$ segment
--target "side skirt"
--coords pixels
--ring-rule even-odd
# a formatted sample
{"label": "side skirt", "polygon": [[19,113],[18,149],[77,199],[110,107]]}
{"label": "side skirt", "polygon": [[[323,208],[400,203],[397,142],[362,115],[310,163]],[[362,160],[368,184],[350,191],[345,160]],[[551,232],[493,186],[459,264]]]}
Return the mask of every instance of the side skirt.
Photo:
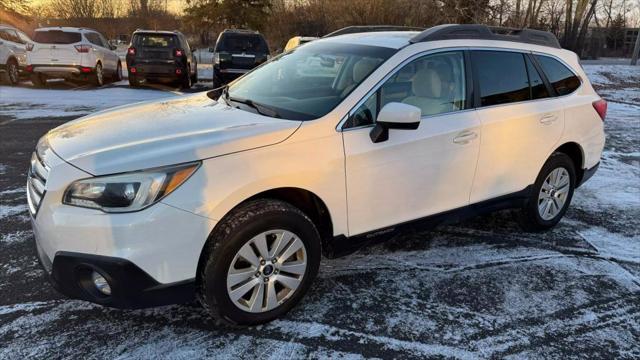
{"label": "side skirt", "polygon": [[530,196],[533,186],[534,185],[530,185],[520,191],[448,211],[409,221],[392,226],[375,230],[349,237],[342,235],[335,236],[329,240],[325,247],[325,256],[332,258],[336,258],[348,255],[356,251],[366,245],[370,245],[383,242],[397,235],[410,232],[423,231],[429,230],[441,225],[456,223],[480,215],[496,211],[505,209],[522,207]]}

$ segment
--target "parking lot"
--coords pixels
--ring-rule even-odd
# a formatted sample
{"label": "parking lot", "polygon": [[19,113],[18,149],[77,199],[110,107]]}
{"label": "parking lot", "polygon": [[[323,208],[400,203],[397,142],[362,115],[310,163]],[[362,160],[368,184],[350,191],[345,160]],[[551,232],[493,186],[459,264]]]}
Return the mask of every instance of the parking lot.
{"label": "parking lot", "polygon": [[[38,138],[52,128],[90,112],[134,102],[180,96],[184,93],[167,85],[131,89],[125,81],[98,88],[55,83],[45,90],[33,89],[28,81],[15,88],[0,85],[0,313],[0,359],[76,357],[97,358],[191,358],[200,357],[247,358],[498,358],[640,358],[640,86],[640,68],[623,65],[584,65],[601,95],[610,100],[606,123],[607,141],[600,169],[590,181],[577,190],[567,216],[550,232],[539,234],[522,233],[508,210],[432,231],[395,237],[380,245],[364,248],[349,256],[333,260],[323,259],[320,274],[305,299],[283,319],[251,328],[229,328],[210,322],[206,313],[195,304],[130,311],[108,309],[90,303],[65,299],[51,288],[37,262],[26,202],[25,186],[27,165]],[[201,82],[192,91],[210,88],[211,83]]]}

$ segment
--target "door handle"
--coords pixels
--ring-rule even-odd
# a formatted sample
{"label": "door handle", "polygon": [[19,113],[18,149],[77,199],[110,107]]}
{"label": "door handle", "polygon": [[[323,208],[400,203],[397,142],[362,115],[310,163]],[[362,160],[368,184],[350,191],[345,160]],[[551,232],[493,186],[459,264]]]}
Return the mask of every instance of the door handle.
{"label": "door handle", "polygon": [[473,132],[466,131],[461,133],[453,139],[453,142],[457,144],[463,145],[467,144],[478,137],[477,133]]}
{"label": "door handle", "polygon": [[558,117],[556,116],[558,115],[551,114],[547,114],[543,116],[539,119],[540,123],[545,124],[545,125],[550,124],[556,121]]}

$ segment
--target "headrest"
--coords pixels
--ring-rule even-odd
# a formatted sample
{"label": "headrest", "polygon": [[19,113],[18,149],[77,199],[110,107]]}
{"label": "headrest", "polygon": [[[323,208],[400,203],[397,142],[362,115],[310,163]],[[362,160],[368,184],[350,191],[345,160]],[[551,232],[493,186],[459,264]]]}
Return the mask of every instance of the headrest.
{"label": "headrest", "polygon": [[435,98],[439,98],[441,95],[442,87],[442,83],[440,77],[437,72],[431,69],[421,69],[414,75],[412,85],[412,90],[415,96],[422,97]]}
{"label": "headrest", "polygon": [[373,59],[365,58],[356,62],[353,67],[353,80],[356,84],[361,82],[368,75],[376,68],[376,63]]}

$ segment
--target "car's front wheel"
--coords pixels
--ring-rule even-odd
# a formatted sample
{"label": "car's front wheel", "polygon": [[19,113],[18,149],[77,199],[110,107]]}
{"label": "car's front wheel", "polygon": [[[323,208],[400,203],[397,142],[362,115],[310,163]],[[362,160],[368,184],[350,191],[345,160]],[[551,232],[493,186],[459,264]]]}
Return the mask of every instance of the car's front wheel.
{"label": "car's front wheel", "polygon": [[533,187],[530,197],[519,213],[517,218],[524,230],[531,231],[541,231],[546,230],[556,225],[565,214],[571,201],[576,183],[576,175],[574,163],[570,157],[563,153],[554,153],[547,161],[540,172]]}
{"label": "car's front wheel", "polygon": [[226,216],[213,232],[205,248],[200,271],[198,297],[213,317],[237,325],[252,325],[271,321],[285,314],[303,297],[317,274],[320,260],[320,238],[317,230],[313,223],[305,214],[295,207],[285,202],[271,199],[260,199],[242,204]]}

